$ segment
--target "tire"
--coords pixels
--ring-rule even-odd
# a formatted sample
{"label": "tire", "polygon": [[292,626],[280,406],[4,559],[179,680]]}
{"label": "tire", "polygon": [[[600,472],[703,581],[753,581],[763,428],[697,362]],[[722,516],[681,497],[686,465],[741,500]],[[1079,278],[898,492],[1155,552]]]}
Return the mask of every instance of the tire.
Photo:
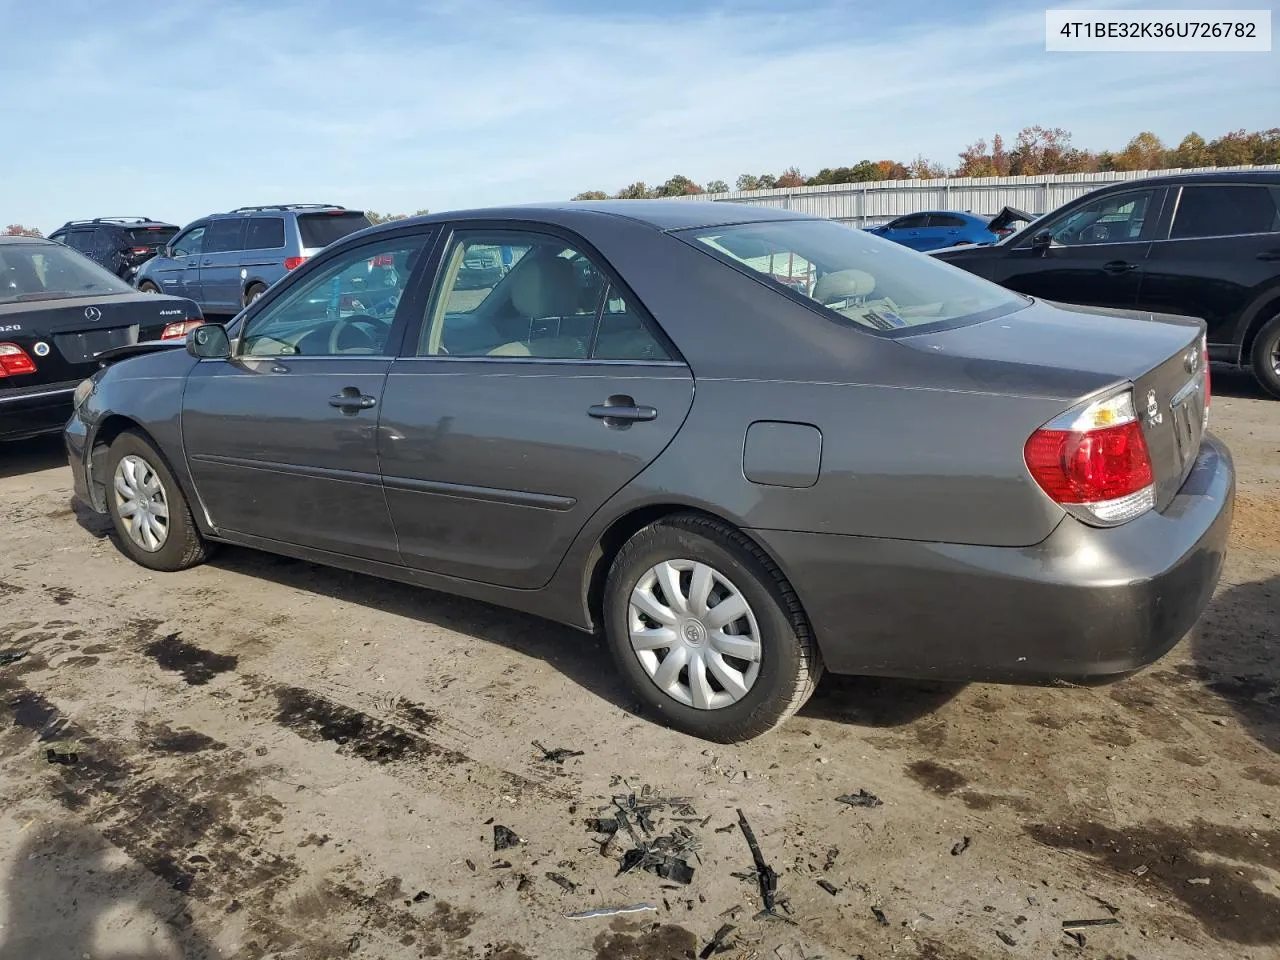
{"label": "tire", "polygon": [[[618,668],[651,715],[667,726],[706,740],[729,743],[753,739],[775,728],[805,705],[822,674],[821,657],[798,599],[779,569],[761,549],[733,527],[700,515],[683,514],[665,518],[641,529],[622,548],[612,563],[605,585],[603,619],[605,638]],[[656,608],[671,624],[663,638],[672,642],[639,653],[633,646],[631,625],[653,633],[665,624],[633,611],[632,600],[639,595],[646,609],[661,590],[663,568],[669,576],[679,566],[680,600]],[[736,692],[720,680],[715,667],[703,669],[700,704],[687,665],[677,671],[674,682],[663,689],[661,665],[683,648],[680,663],[718,653],[720,675],[727,664],[735,670],[728,674],[738,685]],[[681,617],[677,608],[688,605],[697,564],[711,568],[711,604],[692,605],[690,617]],[[718,605],[731,599],[736,591],[747,611],[719,630],[713,617]],[[724,657],[726,644],[740,653],[755,639],[757,659]]]}
{"label": "tire", "polygon": [[138,289],[140,292],[152,294],[159,294],[161,291],[155,284],[150,281],[143,281],[138,285]]}
{"label": "tire", "polygon": [[[135,562],[150,569],[168,572],[183,570],[203,562],[209,554],[210,548],[197,529],[185,497],[163,458],[150,441],[138,432],[127,430],[117,436],[108,449],[105,481],[107,506],[121,550]],[[167,512],[162,536],[154,536],[158,526],[136,526],[140,517],[158,515],[157,505]],[[121,479],[138,492],[139,496],[127,497],[116,483]],[[132,503],[135,512],[130,516],[121,516],[126,503]],[[153,532],[150,538],[146,537],[147,528]]]}
{"label": "tire", "polygon": [[265,293],[267,288],[263,283],[254,283],[249,286],[245,292],[243,299],[243,306],[247,307],[255,301]]}
{"label": "tire", "polygon": [[1269,320],[1259,331],[1254,340],[1251,353],[1253,374],[1265,390],[1275,398],[1280,399],[1280,315]]}

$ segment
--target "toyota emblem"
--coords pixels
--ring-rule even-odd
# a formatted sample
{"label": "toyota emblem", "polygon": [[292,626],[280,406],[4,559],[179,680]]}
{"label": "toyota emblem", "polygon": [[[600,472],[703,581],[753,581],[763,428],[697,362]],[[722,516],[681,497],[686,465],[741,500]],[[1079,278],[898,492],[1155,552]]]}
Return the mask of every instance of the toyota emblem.
{"label": "toyota emblem", "polygon": [[1184,356],[1184,367],[1187,373],[1192,374],[1196,372],[1199,365],[1199,353],[1195,350],[1190,350]]}
{"label": "toyota emblem", "polygon": [[102,314],[99,308],[95,306],[90,306],[85,308],[84,315],[86,319],[92,322],[95,322],[101,319]]}

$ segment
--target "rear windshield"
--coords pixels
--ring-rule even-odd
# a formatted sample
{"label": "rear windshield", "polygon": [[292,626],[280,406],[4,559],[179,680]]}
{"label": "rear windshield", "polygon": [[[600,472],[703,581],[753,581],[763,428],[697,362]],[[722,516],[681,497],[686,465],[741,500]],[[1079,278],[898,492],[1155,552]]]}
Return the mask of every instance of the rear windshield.
{"label": "rear windshield", "polygon": [[153,227],[147,228],[128,229],[127,234],[130,246],[155,248],[165,244],[176,235],[178,231],[176,227]]}
{"label": "rear windshield", "polygon": [[133,292],[133,288],[113,274],[81,254],[62,246],[50,244],[0,244],[0,303]]}
{"label": "rear windshield", "polygon": [[324,247],[347,235],[371,225],[371,221],[361,212],[341,212],[298,215],[303,248],[313,248]]}
{"label": "rear windshield", "polygon": [[831,317],[879,333],[920,332],[920,328],[995,317],[1027,305],[1026,299],[979,277],[883,238],[828,220],[796,220],[745,224],[682,232],[697,246],[744,271],[749,270],[817,306]]}

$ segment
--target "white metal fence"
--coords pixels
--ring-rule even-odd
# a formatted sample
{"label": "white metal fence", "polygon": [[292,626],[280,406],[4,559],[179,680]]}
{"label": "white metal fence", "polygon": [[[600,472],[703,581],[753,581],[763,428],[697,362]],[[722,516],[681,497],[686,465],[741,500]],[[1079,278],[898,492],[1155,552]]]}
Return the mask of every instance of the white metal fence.
{"label": "white metal fence", "polygon": [[[994,214],[1007,205],[1035,215],[1046,213],[1077,197],[1108,184],[1159,175],[1205,171],[1170,169],[1164,170],[979,178],[974,177],[883,181],[693,195],[682,198],[781,207],[861,226],[875,225],[909,213],[930,210],[970,211],[977,214]],[[1216,170],[1280,170],[1280,164],[1220,168]]]}

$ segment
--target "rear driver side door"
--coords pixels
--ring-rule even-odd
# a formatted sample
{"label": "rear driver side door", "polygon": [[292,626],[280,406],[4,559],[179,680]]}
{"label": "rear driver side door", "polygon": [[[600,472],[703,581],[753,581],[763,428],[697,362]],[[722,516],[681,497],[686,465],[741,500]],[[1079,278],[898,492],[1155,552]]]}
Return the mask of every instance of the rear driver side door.
{"label": "rear driver side door", "polygon": [[[537,588],[548,582],[582,526],[613,495],[656,458],[672,440],[688,413],[694,392],[691,372],[617,275],[576,236],[512,225],[504,228],[457,230],[445,246],[426,322],[392,366],[384,397],[380,446],[383,481],[404,564],[439,574],[517,588]],[[513,266],[501,279],[479,278],[462,269],[470,252],[492,247],[511,249]]]}

